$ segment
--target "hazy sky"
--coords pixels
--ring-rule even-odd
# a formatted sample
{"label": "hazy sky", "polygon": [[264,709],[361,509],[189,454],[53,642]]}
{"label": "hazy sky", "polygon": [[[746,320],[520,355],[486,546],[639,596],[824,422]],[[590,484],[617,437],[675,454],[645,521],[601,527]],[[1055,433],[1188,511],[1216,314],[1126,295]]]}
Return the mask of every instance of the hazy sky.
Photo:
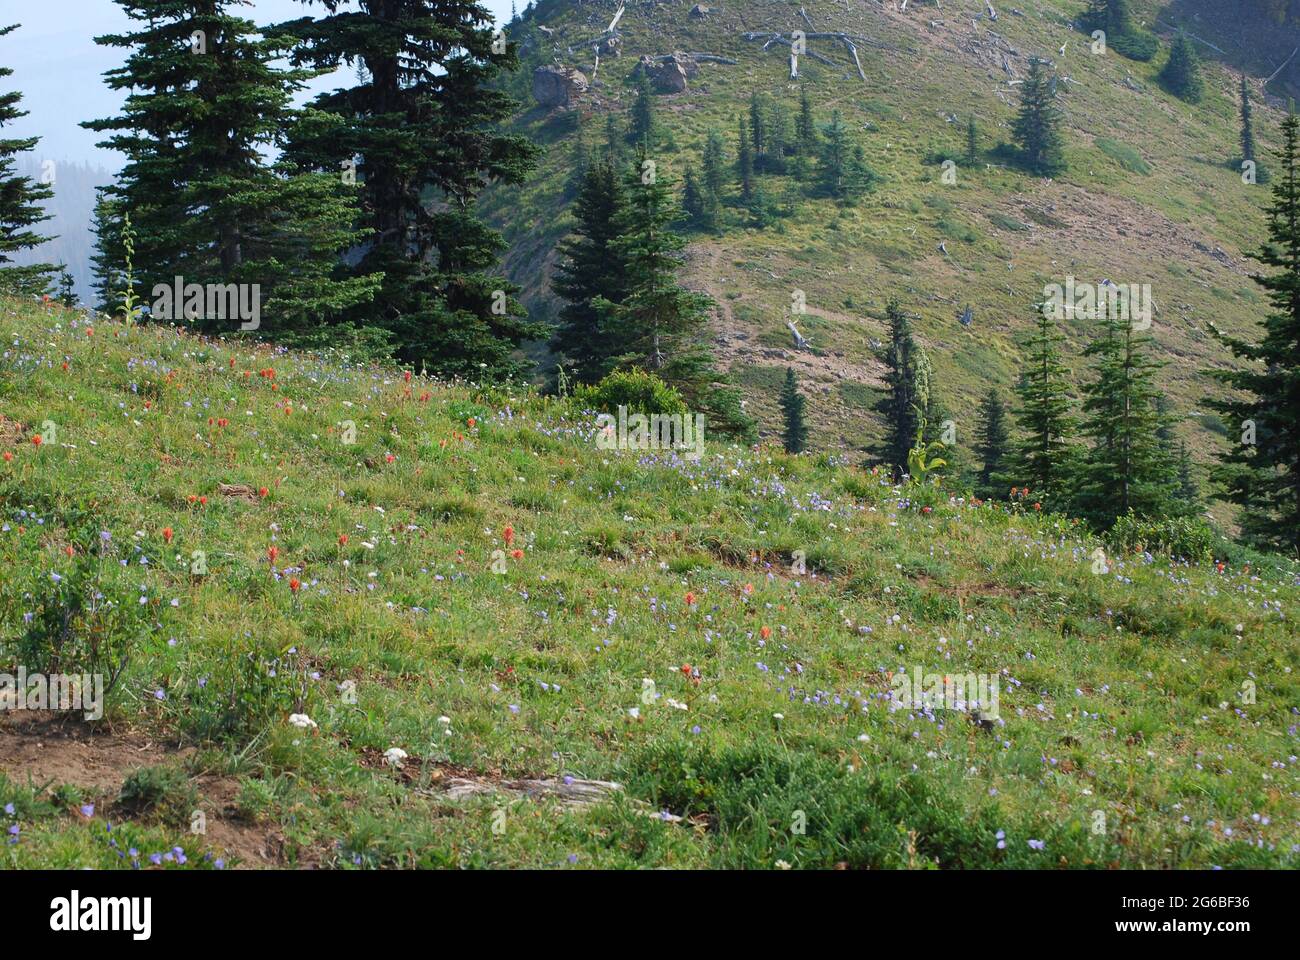
{"label": "hazy sky", "polygon": [[[124,50],[94,44],[94,36],[129,31],[131,22],[113,0],[0,0],[0,26],[20,22],[21,28],[0,39],[0,63],[13,69],[15,74],[0,81],[0,89],[18,89],[24,94],[20,107],[30,112],[5,130],[6,136],[41,136],[34,153],[38,158],[92,163],[114,171],[121,166],[119,155],[94,147],[101,135],[79,128],[79,121],[116,115],[123,97],[103,85],[102,73],[119,65]],[[279,22],[310,14],[322,15],[324,7],[295,0],[244,0],[242,15],[260,24]],[[508,19],[511,0],[479,0],[500,20]],[[317,79],[313,91],[330,89],[339,84],[329,76]]]}

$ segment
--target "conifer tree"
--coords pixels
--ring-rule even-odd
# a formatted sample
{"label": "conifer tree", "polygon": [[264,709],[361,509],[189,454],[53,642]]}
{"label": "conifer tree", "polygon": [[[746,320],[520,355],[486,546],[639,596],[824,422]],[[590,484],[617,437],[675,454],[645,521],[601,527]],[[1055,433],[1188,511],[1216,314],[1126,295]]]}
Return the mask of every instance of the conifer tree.
{"label": "conifer tree", "polygon": [[1232,437],[1241,439],[1223,457],[1213,476],[1224,486],[1220,497],[1241,506],[1240,521],[1244,535],[1254,542],[1296,554],[1300,551],[1300,121],[1293,112],[1282,124],[1283,135],[1268,222],[1269,238],[1256,258],[1273,272],[1254,278],[1267,292],[1273,309],[1263,320],[1262,338],[1233,337],[1213,327],[1215,335],[1246,366],[1241,369],[1211,372],[1215,379],[1237,392],[1237,396],[1208,404],[1222,415]]}
{"label": "conifer tree", "polygon": [[1128,0],[1090,0],[1089,23],[1097,28],[1105,30],[1109,36],[1116,37],[1129,34],[1132,30],[1131,13]]}
{"label": "conifer tree", "polygon": [[1160,81],[1170,93],[1188,102],[1197,103],[1203,98],[1203,82],[1200,70],[1199,58],[1186,35],[1181,32],[1176,38],[1171,49],[1169,59],[1159,75]]}
{"label": "conifer tree", "polygon": [[66,264],[62,264],[59,268],[57,283],[58,289],[57,298],[64,306],[70,309],[76,307],[77,299],[75,292],[75,281],[72,275],[68,270]]}
{"label": "conifer tree", "polygon": [[1195,478],[1193,465],[1186,443],[1178,438],[1174,429],[1174,420],[1168,400],[1163,393],[1156,397],[1157,433],[1162,453],[1173,466],[1175,477],[1175,492],[1168,509],[1176,515],[1194,515],[1201,510],[1200,488]]}
{"label": "conifer tree", "polygon": [[[135,28],[134,32],[95,38],[98,44],[128,50],[124,64],[104,74],[108,87],[127,92],[122,116],[86,122],[83,126],[110,136],[99,145],[123,152],[127,162],[118,178],[103,194],[130,212],[136,229],[135,276],[143,298],[159,283],[170,291],[177,276],[187,284],[244,284],[258,288],[262,329],[298,328],[370,299],[379,283],[377,274],[336,280],[332,275],[335,257],[353,241],[355,212],[353,191],[335,174],[301,172],[267,163],[263,152],[279,144],[283,129],[294,121],[290,100],[313,74],[302,69],[282,69],[275,64],[292,45],[286,37],[261,34],[253,23],[229,12],[233,0],[116,0]],[[180,304],[170,303],[170,318],[213,333],[238,330],[240,321],[203,310],[186,316]]]}
{"label": "conifer tree", "polygon": [[[53,264],[13,266],[13,254],[18,251],[32,249],[51,238],[40,235],[30,228],[49,218],[42,207],[42,202],[53,198],[53,191],[47,186],[15,173],[16,155],[33,149],[40,140],[36,137],[13,139],[3,137],[4,128],[28,113],[18,108],[22,95],[19,91],[0,92],[0,291],[21,295],[44,295],[49,292],[53,274],[59,269]],[[0,38],[17,29],[18,24],[0,28]],[[0,79],[13,75],[12,69],[0,66]]]}
{"label": "conifer tree", "polygon": [[1269,180],[1269,172],[1257,156],[1257,148],[1253,125],[1253,105],[1251,99],[1249,84],[1244,72],[1241,76],[1240,107],[1241,128],[1240,133],[1241,156],[1240,163],[1242,167],[1248,161],[1254,164],[1255,184],[1267,184]]}
{"label": "conifer tree", "polygon": [[786,171],[786,156],[791,147],[792,131],[791,119],[784,102],[769,96],[764,101],[767,113],[765,170],[770,173],[780,174]]}
{"label": "conifer tree", "polygon": [[965,164],[970,167],[977,165],[979,160],[978,131],[973,113],[968,119],[966,135],[966,144],[964,158]]}
{"label": "conifer tree", "polygon": [[618,238],[612,245],[623,267],[628,291],[620,304],[601,297],[593,302],[600,315],[600,330],[616,346],[613,367],[646,369],[678,389],[694,410],[704,413],[711,428],[721,432],[750,436],[754,427],[740,405],[740,394],[715,367],[709,343],[708,321],[713,302],[707,295],[687,290],[677,282],[685,240],[672,231],[671,225],[678,215],[669,186],[656,164],[642,146],[625,181],[626,204]]}
{"label": "conifer tree", "polygon": [[1055,322],[1044,309],[1038,313],[1034,332],[1026,345],[1029,352],[1016,387],[1019,404],[1016,417],[1022,436],[1014,445],[1008,472],[1014,486],[1028,487],[1038,500],[1058,506],[1067,502],[1074,475],[1074,455],[1071,442],[1077,428],[1071,412],[1069,389],[1070,372],[1062,360],[1060,348],[1063,339],[1056,329]]}
{"label": "conifer tree", "polygon": [[790,453],[800,453],[806,448],[807,428],[804,416],[805,412],[806,398],[798,391],[796,378],[793,368],[788,367],[780,399],[780,405],[784,420],[783,441],[784,449]]}
{"label": "conifer tree", "polygon": [[991,387],[982,400],[977,428],[975,452],[979,460],[980,466],[975,482],[975,496],[985,499],[1006,496],[1006,468],[1010,453],[1010,432],[1005,404],[999,391]]}
{"label": "conifer tree", "polygon": [[795,150],[797,156],[815,156],[819,153],[818,132],[806,86],[801,85],[800,92],[800,103],[799,112],[795,122]]}
{"label": "conifer tree", "polygon": [[1162,442],[1163,419],[1158,410],[1159,394],[1154,375],[1163,365],[1148,356],[1152,340],[1136,331],[1130,320],[1111,317],[1102,321],[1101,333],[1083,352],[1093,359],[1093,378],[1084,388],[1084,419],[1082,431],[1093,443],[1083,458],[1073,497],[1080,513],[1098,528],[1105,529],[1130,511],[1139,516],[1154,517],[1176,512],[1173,500],[1176,465],[1166,444]]}
{"label": "conifer tree", "polygon": [[631,109],[627,139],[634,147],[644,146],[649,150],[654,150],[657,128],[652,87],[648,75],[643,71],[638,81],[635,98]]}
{"label": "conifer tree", "polygon": [[724,189],[726,180],[725,167],[725,141],[717,129],[711,128],[708,133],[702,156],[702,187],[713,193],[716,197],[720,198]]}
{"label": "conifer tree", "polygon": [[1065,169],[1065,165],[1060,128],[1061,118],[1059,109],[1056,105],[1055,78],[1049,77],[1041,60],[1033,59],[1029,72],[1021,88],[1019,112],[1012,128],[1025,167],[1032,172],[1045,177],[1055,176]]}
{"label": "conifer tree", "polygon": [[918,350],[912,334],[910,319],[897,301],[890,301],[886,312],[889,340],[880,358],[885,365],[885,391],[873,408],[883,419],[885,431],[881,441],[870,448],[873,464],[889,469],[896,480],[906,471],[907,457],[915,442],[920,423],[921,409],[917,392],[917,372]]}
{"label": "conifer tree", "polygon": [[474,201],[489,182],[519,183],[534,165],[538,149],[524,137],[502,133],[498,126],[513,114],[515,103],[494,82],[517,65],[517,44],[499,44],[489,11],[467,0],[357,0],[345,6],[338,0],[316,0],[326,15],[276,27],[297,39],[293,60],[328,70],[345,60],[363,62],[371,82],[321,94],[291,134],[287,154],[307,168],[336,172],[355,159],[363,228],[373,231],[365,244],[339,268],[351,275],[382,272],[383,287],[364,317],[392,332],[398,344],[398,357],[444,375],[475,377],[523,373],[530,364],[518,357],[519,344],[545,335],[545,325],[530,319],[514,295],[518,289],[499,274],[504,241],[475,215]]}
{"label": "conifer tree", "polygon": [[682,206],[686,223],[691,228],[707,232],[715,232],[718,228],[720,209],[718,198],[709,188],[696,177],[693,167],[688,167],[684,176]]}
{"label": "conifer tree", "polygon": [[570,235],[559,244],[561,260],[552,281],[552,289],[563,302],[558,312],[558,325],[552,345],[560,361],[579,382],[594,383],[610,370],[617,347],[600,329],[600,311],[594,305],[597,300],[616,305],[623,302],[627,293],[626,265],[617,242],[623,228],[627,203],[620,170],[608,159],[599,159],[589,165],[573,207],[575,225]]}
{"label": "conifer tree", "polygon": [[753,152],[753,163],[756,171],[766,171],[768,167],[768,131],[766,113],[762,97],[756,92],[751,94],[749,110],[749,124],[750,136]]}
{"label": "conifer tree", "polygon": [[875,175],[866,164],[861,146],[853,143],[848,130],[837,110],[823,132],[821,155],[818,169],[821,193],[849,204],[871,189],[875,181]]}
{"label": "conifer tree", "polygon": [[1158,46],[1155,37],[1134,27],[1129,0],[1090,0],[1089,8],[1082,19],[1087,31],[1100,30],[1105,32],[1108,45],[1124,56],[1137,60],[1146,61],[1152,58]]}
{"label": "conifer tree", "polygon": [[604,156],[621,169],[626,161],[626,137],[617,114],[610,113],[606,115],[605,133]]}
{"label": "conifer tree", "polygon": [[753,200],[754,174],[754,159],[748,126],[743,115],[738,119],[738,142],[736,166],[736,172],[740,190],[740,200],[747,205]]}
{"label": "conifer tree", "polygon": [[114,302],[119,289],[119,278],[125,260],[120,237],[120,206],[101,186],[96,193],[96,202],[92,211],[91,232],[95,240],[94,251],[91,257],[93,305],[96,310],[107,313],[114,312]]}
{"label": "conifer tree", "polygon": [[1256,150],[1253,126],[1253,109],[1250,98],[1250,89],[1244,72],[1240,79],[1240,107],[1241,129],[1240,133],[1241,157],[1242,161],[1256,161]]}

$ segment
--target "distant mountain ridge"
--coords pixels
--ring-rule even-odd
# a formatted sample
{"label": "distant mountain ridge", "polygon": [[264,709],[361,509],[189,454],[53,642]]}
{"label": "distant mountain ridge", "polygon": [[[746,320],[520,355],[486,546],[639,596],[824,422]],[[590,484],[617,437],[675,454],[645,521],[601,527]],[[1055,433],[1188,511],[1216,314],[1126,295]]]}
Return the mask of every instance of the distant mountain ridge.
{"label": "distant mountain ridge", "polygon": [[41,263],[66,264],[74,279],[76,294],[86,303],[91,297],[92,269],[91,257],[94,251],[94,239],[90,226],[98,188],[110,182],[113,174],[95,165],[52,159],[41,156],[39,144],[34,152],[17,156],[17,174],[50,184],[55,196],[44,205],[51,218],[33,228],[39,233],[54,238],[36,248],[18,252],[14,258],[18,265]]}
{"label": "distant mountain ridge", "polygon": [[[664,135],[655,156],[661,173],[680,185],[687,166],[699,171],[706,134],[721,131],[734,161],[737,123],[754,93],[775,98],[794,114],[801,87],[809,92],[819,124],[841,111],[880,179],[874,193],[851,208],[811,196],[788,176],[763,175],[758,179],[781,213],[763,229],[744,223],[729,182],[720,236],[691,233],[685,279],[715,299],[715,345],[771,437],[778,422],[776,398],[787,366],[795,368],[808,395],[812,448],[862,449],[879,428],[869,408],[881,385],[878,352],[887,300],[898,298],[913,315],[948,406],[958,412],[958,443],[971,442],[977,398],[992,385],[1008,393],[1018,372],[1022,342],[1045,286],[1068,280],[1150,284],[1155,304],[1153,329],[1180,435],[1204,463],[1222,441],[1223,426],[1200,408],[1215,387],[1202,371],[1233,362],[1209,333],[1210,322],[1233,331],[1251,330],[1268,311],[1250,259],[1264,237],[1269,187],[1244,183],[1239,169],[1238,62],[1205,60],[1206,95],[1199,105],[1176,99],[1157,82],[1177,24],[1225,51],[1247,21],[1208,15],[1204,3],[1133,2],[1134,19],[1160,36],[1160,49],[1149,63],[1096,52],[1079,25],[1087,0],[910,2],[791,3],[756,0],[704,4],[545,0],[509,28],[525,62],[511,89],[524,102],[514,127],[545,146],[548,155],[526,186],[490,190],[483,204],[510,244],[506,267],[535,313],[554,314],[549,282],[557,263],[556,245],[571,227],[572,174],[580,146],[596,151],[629,112],[640,58],[686,53],[685,88],[654,97]],[[1044,59],[1057,78],[1069,170],[1051,181],[1027,175],[1005,161],[1019,90],[1031,58]],[[1250,79],[1260,157],[1267,164],[1282,114],[1261,83],[1281,58],[1262,58]],[[534,70],[555,66],[579,70],[587,82],[565,106],[542,105],[529,87]],[[980,163],[945,183],[941,161],[962,152],[969,118],[978,126]],[[1081,351],[1097,332],[1087,320],[1072,320],[1063,330],[1076,380],[1087,375]],[[794,290],[808,303],[799,328],[813,348],[796,349],[787,325]],[[789,41],[798,29],[810,38],[792,79]],[[1292,32],[1273,28],[1272,44]],[[1200,43],[1203,57],[1220,56]]]}

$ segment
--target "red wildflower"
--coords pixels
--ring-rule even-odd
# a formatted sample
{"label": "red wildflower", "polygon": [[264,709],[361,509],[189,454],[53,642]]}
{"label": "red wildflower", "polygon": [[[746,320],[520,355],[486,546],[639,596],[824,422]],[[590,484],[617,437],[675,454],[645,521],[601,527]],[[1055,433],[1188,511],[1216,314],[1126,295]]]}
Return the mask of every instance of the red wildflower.
{"label": "red wildflower", "polygon": [[502,534],[505,544],[508,546],[512,544],[514,537],[514,532],[512,526],[507,525],[504,529]]}
{"label": "red wildflower", "polygon": [[259,495],[261,498],[265,498],[269,495],[269,491],[267,487],[263,486],[259,488]]}
{"label": "red wildflower", "polygon": [[771,634],[771,629],[768,625],[763,625],[760,630],[761,637],[765,640],[769,638]]}
{"label": "red wildflower", "polygon": [[468,427],[473,428],[476,426],[476,419],[473,417],[469,417],[467,420]]}
{"label": "red wildflower", "polygon": [[274,564],[279,554],[279,548],[273,545],[269,547],[267,552],[269,560]]}
{"label": "red wildflower", "polygon": [[412,378],[412,373],[409,369],[403,373],[404,381],[409,383]]}
{"label": "red wildflower", "polygon": [[301,586],[300,581],[296,578],[291,578],[289,581],[289,586],[291,591],[296,594],[299,590]]}
{"label": "red wildflower", "polygon": [[693,592],[688,592],[685,596],[685,601],[688,606],[694,606],[696,602],[696,598]]}
{"label": "red wildflower", "polygon": [[13,458],[13,454],[9,451],[5,451],[3,455],[3,459],[7,462],[11,462]]}
{"label": "red wildflower", "polygon": [[519,560],[524,556],[523,551],[519,549],[514,549],[511,554],[512,558]]}
{"label": "red wildflower", "polygon": [[32,442],[35,446],[39,447],[43,442],[43,437],[39,434],[35,434],[32,438]]}
{"label": "red wildflower", "polygon": [[162,531],[163,536],[166,543],[170,544],[173,538],[173,531],[171,527],[165,527]]}
{"label": "red wildflower", "polygon": [[345,546],[347,543],[349,538],[347,534],[341,534],[338,539],[339,546]]}

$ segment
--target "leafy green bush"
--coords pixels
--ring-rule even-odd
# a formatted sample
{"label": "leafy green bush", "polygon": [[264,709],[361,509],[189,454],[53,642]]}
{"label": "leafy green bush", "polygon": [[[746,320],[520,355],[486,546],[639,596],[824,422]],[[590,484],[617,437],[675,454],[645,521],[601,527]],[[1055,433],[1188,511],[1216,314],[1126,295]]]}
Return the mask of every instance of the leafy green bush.
{"label": "leafy green bush", "polygon": [[1194,517],[1158,518],[1140,518],[1131,512],[1117,520],[1107,536],[1113,549],[1123,552],[1141,550],[1178,557],[1195,562],[1208,562],[1213,558],[1220,539],[1208,524]]}
{"label": "leafy green bush", "polygon": [[137,769],[126,778],[121,788],[118,799],[119,807],[133,816],[155,814],[164,822],[176,825],[188,824],[191,814],[199,804],[197,790],[183,771],[172,766],[154,766]]}
{"label": "leafy green bush", "polygon": [[1158,49],[1158,40],[1154,35],[1141,31],[1135,30],[1129,33],[1107,38],[1109,47],[1123,56],[1136,61],[1147,62],[1153,58]]}
{"label": "leafy green bush", "polygon": [[616,414],[619,406],[625,406],[629,412],[648,414],[674,414],[687,412],[686,403],[679,392],[651,373],[636,368],[610,373],[594,386],[584,386],[575,391],[575,397],[580,404],[600,412]]}
{"label": "leafy green bush", "polygon": [[1094,142],[1100,151],[1117,162],[1126,170],[1144,175],[1150,173],[1152,168],[1136,149],[1132,147],[1109,138],[1100,137]]}

